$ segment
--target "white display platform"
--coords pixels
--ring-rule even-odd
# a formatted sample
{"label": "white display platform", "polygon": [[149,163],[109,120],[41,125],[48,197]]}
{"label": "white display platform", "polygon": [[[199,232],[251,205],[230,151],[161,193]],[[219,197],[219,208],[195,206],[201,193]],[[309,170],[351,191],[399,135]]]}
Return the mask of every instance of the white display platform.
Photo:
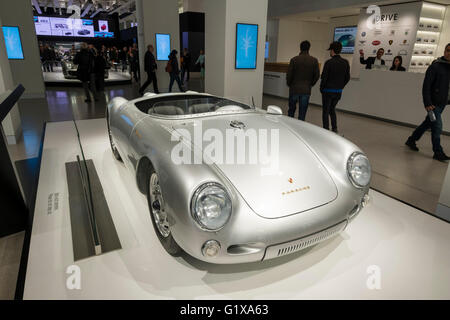
{"label": "white display platform", "polygon": [[[61,67],[54,67],[54,72],[43,72],[44,82],[49,83],[69,83],[82,84],[78,79],[66,79],[62,71]],[[126,81],[131,81],[131,75],[127,72],[123,72],[111,70],[110,69],[108,79],[105,79],[105,83],[110,83]]]}
{"label": "white display platform", "polygon": [[[105,119],[77,121],[86,156],[94,161],[123,249],[76,262],[81,271],[81,290],[69,290],[66,286],[68,267],[74,264],[73,258],[67,184],[64,163],[75,160],[77,152],[77,140],[72,122],[47,123],[43,149],[41,167],[24,293],[24,299],[450,299],[450,224],[440,220],[374,191],[370,191],[373,203],[361,213],[341,235],[305,251],[265,262],[236,265],[212,265],[187,257],[174,258],[166,253],[158,240],[151,223],[145,196],[139,193],[134,178],[120,162],[115,161],[109,147]],[[372,265],[380,271],[381,289],[370,290],[367,285]],[[59,193],[58,209],[49,211],[48,200],[51,193]]]}

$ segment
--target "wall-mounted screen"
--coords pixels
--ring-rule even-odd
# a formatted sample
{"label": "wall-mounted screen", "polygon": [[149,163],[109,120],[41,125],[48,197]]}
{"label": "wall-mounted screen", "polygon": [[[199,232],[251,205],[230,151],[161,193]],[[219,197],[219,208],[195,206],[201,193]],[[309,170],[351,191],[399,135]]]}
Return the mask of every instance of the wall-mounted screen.
{"label": "wall-mounted screen", "polygon": [[98,20],[96,27],[93,19],[78,19],[58,17],[34,16],[34,21],[36,33],[39,36],[78,37],[95,38],[93,37],[114,38],[114,33],[110,31],[110,27],[107,20]]}
{"label": "wall-mounted screen", "polygon": [[252,24],[237,23],[236,28],[236,40],[235,63],[235,69],[256,69],[257,52],[258,38],[258,25]]}
{"label": "wall-mounted screen", "polygon": [[268,59],[269,57],[269,43],[267,40],[265,43],[265,59]]}
{"label": "wall-mounted screen", "polygon": [[340,53],[347,54],[352,54],[354,51],[356,37],[357,31],[357,26],[350,26],[346,27],[338,27],[334,29],[334,41],[339,41],[342,45],[342,52]]}
{"label": "wall-mounted screen", "polygon": [[157,60],[164,61],[168,61],[169,59],[168,57],[171,51],[170,34],[161,34],[157,33],[156,36],[156,50]]}
{"label": "wall-mounted screen", "polygon": [[24,57],[22,46],[19,29],[17,26],[3,26],[2,28],[4,37],[7,54],[8,59],[22,60]]}

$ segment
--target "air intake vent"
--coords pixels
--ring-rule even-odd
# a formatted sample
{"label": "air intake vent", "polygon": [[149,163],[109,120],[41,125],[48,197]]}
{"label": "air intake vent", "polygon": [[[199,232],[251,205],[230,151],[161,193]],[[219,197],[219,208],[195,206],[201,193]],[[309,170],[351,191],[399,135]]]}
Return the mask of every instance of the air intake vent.
{"label": "air intake vent", "polygon": [[323,241],[324,241],[336,235],[344,229],[348,221],[343,221],[343,222],[324,230],[314,234],[296,240],[281,244],[273,246],[267,247],[266,254],[264,260],[266,260],[290,254],[299,251]]}

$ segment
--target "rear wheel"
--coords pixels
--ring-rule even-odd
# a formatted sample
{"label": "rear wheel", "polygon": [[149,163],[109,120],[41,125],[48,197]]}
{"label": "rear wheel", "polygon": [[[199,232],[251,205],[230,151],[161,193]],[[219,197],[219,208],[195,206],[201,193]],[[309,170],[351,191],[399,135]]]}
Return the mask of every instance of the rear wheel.
{"label": "rear wheel", "polygon": [[111,132],[109,122],[109,113],[107,110],[107,127],[108,133],[111,149],[115,159],[119,161],[122,161],[122,159],[115,145]]}
{"label": "rear wheel", "polygon": [[153,168],[151,168],[148,179],[147,197],[149,209],[153,226],[158,237],[165,250],[170,254],[174,256],[179,255],[182,251],[172,236],[167,214],[165,210],[165,202],[163,197],[158,175]]}

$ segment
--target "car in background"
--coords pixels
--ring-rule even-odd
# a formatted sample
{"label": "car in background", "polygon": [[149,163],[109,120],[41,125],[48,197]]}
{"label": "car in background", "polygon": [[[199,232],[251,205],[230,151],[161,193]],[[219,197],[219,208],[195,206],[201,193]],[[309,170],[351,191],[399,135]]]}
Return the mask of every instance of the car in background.
{"label": "car in background", "polygon": [[[69,58],[62,59],[61,64],[63,74],[65,79],[76,79],[78,78],[77,73],[78,65],[74,64],[73,61],[73,57],[69,57]],[[109,77],[109,71],[110,67],[108,65],[105,70],[104,79],[108,79]]]}

